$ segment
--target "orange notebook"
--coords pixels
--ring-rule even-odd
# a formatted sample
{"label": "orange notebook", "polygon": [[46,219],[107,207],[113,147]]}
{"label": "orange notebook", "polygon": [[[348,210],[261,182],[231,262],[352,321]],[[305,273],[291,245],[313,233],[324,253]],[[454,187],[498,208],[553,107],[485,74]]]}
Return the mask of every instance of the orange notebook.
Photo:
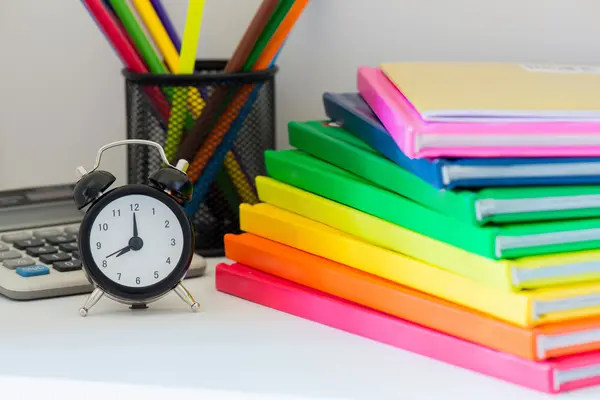
{"label": "orange notebook", "polygon": [[598,317],[545,325],[530,329],[515,326],[430,295],[406,287],[330,260],[248,233],[237,235],[229,234],[225,236],[225,249],[227,258],[261,271],[412,322],[454,336],[500,351],[536,361],[600,349],[600,321]]}

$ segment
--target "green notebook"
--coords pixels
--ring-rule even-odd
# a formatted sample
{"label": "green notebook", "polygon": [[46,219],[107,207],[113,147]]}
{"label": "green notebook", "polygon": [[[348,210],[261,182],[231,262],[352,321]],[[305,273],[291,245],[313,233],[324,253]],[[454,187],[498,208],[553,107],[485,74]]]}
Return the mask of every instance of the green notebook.
{"label": "green notebook", "polygon": [[274,179],[367,213],[432,238],[492,259],[506,259],[537,255],[594,249],[600,247],[600,218],[484,226],[477,226],[440,213],[372,183],[363,178],[318,159],[299,150],[265,151],[266,173]]}
{"label": "green notebook", "polygon": [[289,139],[290,145],[320,159],[360,176],[377,185],[406,197],[432,209],[470,224],[483,225],[490,223],[500,224],[533,221],[587,218],[600,216],[600,186],[556,186],[487,188],[480,190],[440,190],[391,161],[350,133],[339,127],[332,126],[323,121],[294,122],[288,123]]}

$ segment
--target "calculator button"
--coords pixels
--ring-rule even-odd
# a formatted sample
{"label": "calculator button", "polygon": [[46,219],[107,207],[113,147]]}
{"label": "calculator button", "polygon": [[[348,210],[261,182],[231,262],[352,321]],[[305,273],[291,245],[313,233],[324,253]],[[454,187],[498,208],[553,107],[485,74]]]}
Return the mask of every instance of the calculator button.
{"label": "calculator button", "polygon": [[39,259],[42,263],[49,264],[53,264],[54,262],[63,261],[67,261],[71,259],[71,255],[64,253],[55,253],[53,254],[46,254],[40,255]]}
{"label": "calculator button", "polygon": [[8,251],[0,252],[0,261],[11,259],[21,258],[22,257],[21,253],[15,250],[12,250]]}
{"label": "calculator button", "polygon": [[62,234],[61,230],[54,228],[49,229],[37,230],[33,232],[33,235],[38,238],[44,238],[52,236],[56,236]]}
{"label": "calculator button", "polygon": [[0,244],[0,252],[7,251],[9,249],[8,245],[1,243]]}
{"label": "calculator button", "polygon": [[19,240],[14,242],[13,245],[15,248],[23,250],[29,247],[39,247],[44,245],[43,241],[39,239],[26,239],[24,240]]}
{"label": "calculator button", "polygon": [[70,234],[77,234],[79,230],[79,225],[74,225],[76,226],[69,226],[64,229],[65,233]]}
{"label": "calculator button", "polygon": [[30,256],[32,256],[36,257],[45,254],[50,254],[57,253],[58,251],[55,247],[49,246],[40,246],[42,247],[37,247],[27,248],[26,251]]}
{"label": "calculator button", "polygon": [[6,234],[1,237],[1,238],[4,242],[11,243],[18,240],[23,240],[32,238],[31,234],[27,232],[19,232],[17,233]]}
{"label": "calculator button", "polygon": [[30,266],[20,267],[16,268],[16,272],[21,276],[25,277],[29,277],[49,274],[50,272],[49,268],[45,266],[41,265],[36,265],[34,266]]}
{"label": "calculator button", "polygon": [[73,255],[74,258],[79,259],[80,259],[80,255],[78,249],[77,251],[73,251],[72,255]]}
{"label": "calculator button", "polygon": [[47,237],[46,240],[49,244],[58,245],[58,244],[75,242],[77,240],[77,236],[72,234],[66,234],[68,235],[63,235],[53,236]]}
{"label": "calculator button", "polygon": [[59,245],[59,249],[62,251],[67,252],[72,252],[78,250],[78,247],[77,243],[64,243]]}
{"label": "calculator button", "polygon": [[53,268],[58,271],[61,272],[67,272],[71,271],[80,270],[82,266],[80,260],[73,260],[69,261],[57,262],[53,264]]}
{"label": "calculator button", "polygon": [[15,269],[18,267],[30,266],[35,264],[35,262],[32,258],[24,257],[26,258],[22,258],[7,260],[3,262],[4,267],[8,268],[9,269]]}

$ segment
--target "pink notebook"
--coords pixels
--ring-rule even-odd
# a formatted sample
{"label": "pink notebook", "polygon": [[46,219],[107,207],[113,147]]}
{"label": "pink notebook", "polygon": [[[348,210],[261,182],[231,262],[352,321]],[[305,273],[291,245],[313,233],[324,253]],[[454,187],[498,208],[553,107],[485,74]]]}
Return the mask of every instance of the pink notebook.
{"label": "pink notebook", "polygon": [[516,157],[533,157],[600,156],[600,123],[596,122],[438,122],[424,121],[413,106],[379,68],[359,67],[357,74],[357,87],[359,92],[372,109],[402,151],[410,158],[437,158]]}
{"label": "pink notebook", "polygon": [[230,265],[222,263],[216,267],[216,289],[223,292],[284,312],[323,324],[441,361],[539,391],[550,393],[557,393],[600,384],[600,352],[596,352],[541,362],[535,362],[497,351],[405,321],[324,293],[272,276],[237,263]]}

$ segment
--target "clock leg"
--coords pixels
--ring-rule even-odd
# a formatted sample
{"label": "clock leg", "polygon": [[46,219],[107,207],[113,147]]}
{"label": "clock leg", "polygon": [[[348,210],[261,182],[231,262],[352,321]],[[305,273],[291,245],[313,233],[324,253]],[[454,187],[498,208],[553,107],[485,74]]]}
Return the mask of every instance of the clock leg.
{"label": "clock leg", "polygon": [[189,292],[183,285],[184,284],[180,283],[173,289],[177,295],[191,307],[192,311],[197,311],[200,307],[199,303],[197,303]]}
{"label": "clock leg", "polygon": [[104,292],[100,289],[99,288],[95,288],[88,298],[85,304],[79,311],[80,315],[84,318],[88,313],[89,309],[95,305],[100,299],[104,294]]}

